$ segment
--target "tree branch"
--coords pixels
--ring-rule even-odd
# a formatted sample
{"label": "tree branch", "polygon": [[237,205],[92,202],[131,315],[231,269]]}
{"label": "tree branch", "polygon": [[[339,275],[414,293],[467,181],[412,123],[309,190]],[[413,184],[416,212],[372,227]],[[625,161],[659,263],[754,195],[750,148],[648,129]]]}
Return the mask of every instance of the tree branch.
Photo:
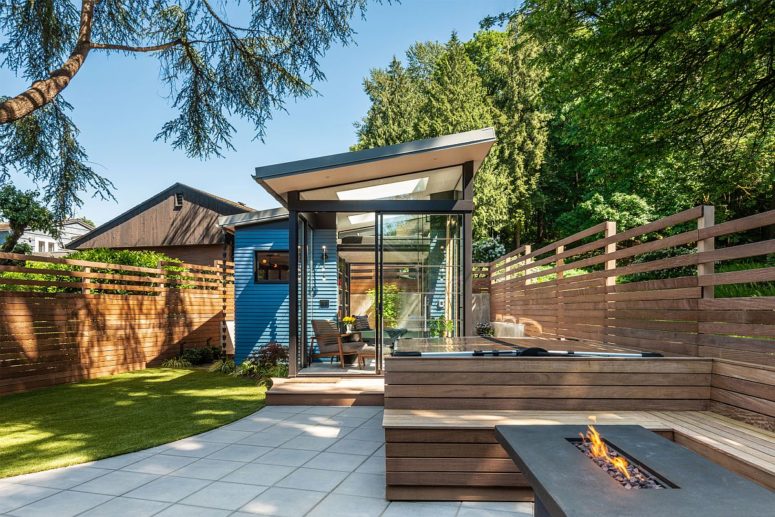
{"label": "tree branch", "polygon": [[103,43],[90,43],[90,48],[93,49],[116,50],[130,52],[153,52],[165,50],[175,46],[183,44],[183,40],[179,38],[162,44],[151,46],[133,46]]}
{"label": "tree branch", "polygon": [[82,66],[90,50],[90,41],[94,12],[95,0],[82,0],[79,35],[75,47],[66,62],[58,69],[50,73],[48,78],[43,80],[34,82],[28,90],[0,104],[0,124],[10,123],[20,119],[51,102],[63,91]]}

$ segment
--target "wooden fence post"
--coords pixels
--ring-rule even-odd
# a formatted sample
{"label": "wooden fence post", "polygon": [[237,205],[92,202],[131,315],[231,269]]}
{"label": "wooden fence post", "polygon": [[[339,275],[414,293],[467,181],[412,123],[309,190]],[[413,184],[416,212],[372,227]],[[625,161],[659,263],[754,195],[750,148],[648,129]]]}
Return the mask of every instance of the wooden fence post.
{"label": "wooden fence post", "polygon": [[[603,315],[603,320],[602,325],[603,331],[601,342],[608,343],[608,313],[609,305],[615,302],[609,302],[608,298],[608,294],[612,292],[616,284],[617,279],[616,275],[605,276],[605,297]],[[614,237],[617,232],[617,225],[615,221],[605,221],[604,237],[607,239]],[[609,255],[617,252],[617,242],[610,242],[605,245],[604,254]],[[604,270],[608,271],[616,271],[616,259],[605,260]]]}
{"label": "wooden fence post", "polygon": [[[82,287],[82,294],[89,294],[91,293],[91,289],[87,287],[83,286],[85,287]],[[82,278],[82,284],[87,284],[91,283],[91,279],[90,279],[86,277]],[[92,269],[91,267],[84,267],[83,270],[84,273],[89,273],[93,270]]]}
{"label": "wooden fence post", "polygon": [[[712,205],[702,205],[702,214],[697,220],[697,228],[700,230],[711,227],[715,225],[715,207]],[[698,239],[697,244],[697,252],[701,253],[715,250],[715,237],[711,237],[704,239]],[[699,262],[697,269],[697,276],[713,275],[715,271],[715,262],[711,261],[709,262]],[[710,299],[714,298],[715,285],[702,286],[701,298]]]}
{"label": "wooden fence post", "polygon": [[[555,285],[555,335],[559,335],[560,328],[564,326],[565,315],[564,306],[564,299],[561,295],[561,281],[564,276],[563,271],[557,271],[554,283]],[[558,255],[563,253],[565,248],[563,244],[556,247],[555,254]],[[555,269],[556,269],[564,264],[564,259],[557,259],[555,262]]]}
{"label": "wooden fence post", "polygon": [[[562,244],[556,248],[555,253],[557,256],[565,252],[565,248]],[[557,259],[555,263],[555,267],[558,268],[564,265],[564,259]],[[559,280],[564,277],[564,271],[557,271],[556,275],[556,279]]]}

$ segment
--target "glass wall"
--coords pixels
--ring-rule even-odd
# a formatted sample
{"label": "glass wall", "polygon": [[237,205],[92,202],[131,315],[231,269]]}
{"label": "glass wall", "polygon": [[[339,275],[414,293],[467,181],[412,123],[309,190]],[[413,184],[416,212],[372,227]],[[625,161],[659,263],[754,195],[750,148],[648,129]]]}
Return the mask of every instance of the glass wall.
{"label": "glass wall", "polygon": [[[357,370],[380,373],[381,356],[388,354],[395,339],[459,336],[463,334],[462,256],[463,244],[462,230],[463,216],[458,214],[427,214],[342,213],[308,214],[300,220],[299,243],[299,345],[301,357],[313,353],[314,363],[302,366],[312,372],[342,373],[338,359],[317,358],[317,344],[311,340],[315,335],[311,322],[322,319],[334,322],[341,333],[342,342],[360,341],[375,349],[374,356],[355,364],[349,357],[344,370],[353,372]],[[343,321],[345,315],[360,318],[351,332]]]}
{"label": "glass wall", "polygon": [[381,298],[382,306],[381,317],[382,341],[385,346],[390,347],[395,339],[406,338],[451,337],[461,335],[463,327],[462,292],[462,216],[447,214],[382,214],[379,236],[379,247]]}

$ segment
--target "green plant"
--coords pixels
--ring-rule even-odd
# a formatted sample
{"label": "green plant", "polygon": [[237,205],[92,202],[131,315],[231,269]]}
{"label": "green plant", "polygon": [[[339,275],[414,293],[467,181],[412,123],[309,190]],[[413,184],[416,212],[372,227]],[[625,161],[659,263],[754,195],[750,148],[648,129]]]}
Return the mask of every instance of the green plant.
{"label": "green plant", "polygon": [[213,362],[213,348],[209,347],[202,348],[193,348],[184,350],[180,357],[183,359],[188,360],[193,365],[197,365],[209,363]]}
{"label": "green plant", "polygon": [[[389,283],[382,286],[382,320],[385,327],[395,327],[398,323],[398,318],[400,310],[400,304],[401,300],[399,287],[393,283]],[[370,313],[374,313],[376,309],[376,294],[374,288],[367,291],[371,304]]]}
{"label": "green plant", "polygon": [[162,367],[167,368],[188,368],[192,366],[191,362],[183,358],[179,357],[173,357],[162,362]]}
{"label": "green plant", "polygon": [[489,237],[475,241],[472,245],[472,257],[474,262],[480,262],[489,263],[501,257],[506,253],[505,246],[496,238]]}
{"label": "green plant", "polygon": [[256,378],[260,370],[260,366],[256,361],[251,359],[247,359],[237,366],[233,374],[234,376],[243,377],[249,377]]}
{"label": "green plant", "polygon": [[446,337],[450,335],[454,332],[455,324],[453,320],[448,320],[442,316],[440,316],[431,320],[429,326],[429,332],[431,337]]}
{"label": "green plant", "polygon": [[209,367],[208,371],[212,373],[233,374],[236,369],[236,365],[234,361],[230,359],[218,359]]}
{"label": "green plant", "polygon": [[[759,282],[757,283],[748,283],[719,285],[715,286],[715,298],[746,297],[775,296],[775,282]],[[715,269],[715,273],[724,273],[728,272],[753,270],[762,268],[775,266],[775,256],[769,256],[766,260],[760,261],[756,261],[749,259],[736,262],[718,264]]]}
{"label": "green plant", "polygon": [[[152,268],[158,268],[159,262],[172,262],[162,267],[167,279],[180,280],[176,287],[183,288],[192,287],[182,282],[186,277],[187,270],[183,267],[173,264],[182,262],[162,253],[152,251],[120,250],[98,248],[89,250],[78,251],[68,256],[69,259],[112,264]],[[72,282],[78,279],[65,275],[28,273],[0,272],[0,278],[45,281]],[[71,292],[81,292],[81,287],[43,286],[24,286],[4,285],[0,284],[0,289],[10,291]],[[84,266],[38,262],[31,260],[23,264],[27,268],[80,272],[84,271]],[[158,292],[129,291],[120,289],[120,285],[127,283],[123,280],[100,279],[99,283],[104,285],[113,284],[118,284],[117,289],[92,289],[91,293],[132,294],[158,295]],[[146,277],[155,274],[121,269],[111,269],[92,267],[90,272]]]}

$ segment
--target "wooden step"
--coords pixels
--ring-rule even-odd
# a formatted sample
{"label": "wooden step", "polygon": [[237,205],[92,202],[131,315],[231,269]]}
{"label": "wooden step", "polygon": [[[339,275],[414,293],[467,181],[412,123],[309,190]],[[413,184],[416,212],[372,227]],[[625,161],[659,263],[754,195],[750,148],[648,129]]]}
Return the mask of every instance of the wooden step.
{"label": "wooden step", "polygon": [[319,405],[350,406],[359,405],[382,406],[384,399],[384,378],[378,378],[300,378],[274,379],[273,387],[267,392],[266,405]]}

